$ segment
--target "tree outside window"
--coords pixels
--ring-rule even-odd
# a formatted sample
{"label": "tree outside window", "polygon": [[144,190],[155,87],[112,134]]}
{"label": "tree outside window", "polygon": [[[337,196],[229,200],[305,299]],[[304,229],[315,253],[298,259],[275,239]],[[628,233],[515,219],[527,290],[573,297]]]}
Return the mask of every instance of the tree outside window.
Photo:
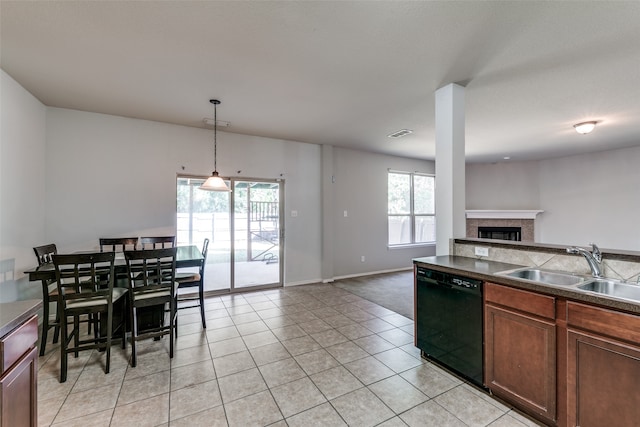
{"label": "tree outside window", "polygon": [[388,245],[392,246],[418,244],[435,242],[435,177],[431,175],[405,172],[390,172],[388,174]]}

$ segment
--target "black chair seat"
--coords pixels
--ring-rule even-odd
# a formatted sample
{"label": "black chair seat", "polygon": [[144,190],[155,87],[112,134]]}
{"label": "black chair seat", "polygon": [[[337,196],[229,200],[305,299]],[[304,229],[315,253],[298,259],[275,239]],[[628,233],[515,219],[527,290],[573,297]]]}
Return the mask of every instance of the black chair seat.
{"label": "black chair seat", "polygon": [[202,276],[198,273],[191,273],[186,272],[182,273],[176,273],[176,275],[175,279],[178,283],[195,282],[200,281]]}

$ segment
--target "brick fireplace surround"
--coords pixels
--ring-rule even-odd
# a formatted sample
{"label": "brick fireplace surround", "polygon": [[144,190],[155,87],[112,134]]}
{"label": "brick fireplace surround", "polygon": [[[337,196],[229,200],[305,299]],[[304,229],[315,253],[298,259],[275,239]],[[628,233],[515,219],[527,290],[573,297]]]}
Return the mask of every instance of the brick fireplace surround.
{"label": "brick fireplace surround", "polygon": [[521,227],[521,237],[523,242],[535,242],[535,216],[544,211],[538,210],[466,210],[466,236],[470,238],[478,238],[478,227]]}

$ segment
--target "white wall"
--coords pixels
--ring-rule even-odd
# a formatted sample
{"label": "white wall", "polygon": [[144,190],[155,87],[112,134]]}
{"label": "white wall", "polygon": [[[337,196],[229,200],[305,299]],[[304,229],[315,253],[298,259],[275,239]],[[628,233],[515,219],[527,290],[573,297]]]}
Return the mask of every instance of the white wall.
{"label": "white wall", "polygon": [[4,71],[0,69],[0,260],[0,302],[41,297],[41,287],[39,283],[28,283],[24,277],[23,271],[33,266],[35,261],[32,247],[45,243],[45,192],[46,188],[45,169],[46,145],[45,141],[46,107],[23,88]]}
{"label": "white wall", "polygon": [[492,164],[467,164],[467,209],[540,209],[545,211],[536,218],[536,234],[541,243],[568,245],[585,245],[594,241],[604,248],[640,251],[640,228],[638,224],[640,176],[640,147],[629,148],[530,162],[520,162]]}
{"label": "white wall", "polygon": [[[50,108],[47,122],[47,201],[49,206],[46,227],[47,240],[57,242],[61,250],[77,250],[96,246],[100,236],[139,235],[150,231],[172,233],[175,225],[175,179],[177,174],[209,175],[212,168],[212,131],[153,122],[71,110]],[[433,254],[433,248],[387,250],[387,169],[433,173],[435,163],[335,148],[332,157],[336,183],[329,192],[334,208],[323,213],[333,218],[333,235],[324,241],[331,243],[332,265],[322,278],[323,209],[322,196],[323,152],[318,145],[218,132],[218,168],[221,175],[257,178],[281,178],[285,180],[285,285],[308,283],[330,278],[411,267],[411,258]],[[349,217],[344,219],[343,210],[349,211]],[[362,255],[366,257],[366,263],[359,262]],[[297,217],[290,216],[293,210],[297,211]]]}
{"label": "white wall", "polygon": [[[414,248],[388,249],[387,212],[387,175],[389,169],[401,171],[434,173],[435,167],[434,162],[382,155],[334,147],[333,151],[335,183],[333,185],[333,212],[326,213],[333,216],[333,259],[334,277],[340,277],[411,267],[413,258],[436,254],[434,246]],[[365,256],[365,263],[361,262],[361,256]],[[344,217],[344,210],[349,216]]]}
{"label": "white wall", "polygon": [[[71,110],[50,108],[47,122],[47,187],[46,197],[48,208],[46,227],[47,239],[58,244],[60,250],[75,250],[97,246],[98,237],[125,235],[138,236],[147,232],[175,232],[176,174],[210,175],[213,166],[212,130],[208,130]],[[285,178],[285,210],[298,210],[297,218],[285,217],[285,284],[320,280],[321,263],[320,146],[314,145],[218,132],[218,169],[221,175],[257,178]]]}
{"label": "white wall", "polygon": [[540,194],[538,173],[539,167],[538,162],[515,162],[511,163],[481,164],[466,164],[466,209],[540,209]]}
{"label": "white wall", "polygon": [[586,245],[590,242],[595,242],[605,248],[640,251],[640,147],[629,148],[540,161],[540,194],[541,208],[546,211],[540,216],[541,241],[546,243]]}

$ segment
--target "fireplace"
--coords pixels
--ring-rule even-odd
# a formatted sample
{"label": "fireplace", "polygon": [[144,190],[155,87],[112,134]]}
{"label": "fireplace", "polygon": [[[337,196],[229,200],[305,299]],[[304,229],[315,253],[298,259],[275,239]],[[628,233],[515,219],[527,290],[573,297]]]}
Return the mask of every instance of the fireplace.
{"label": "fireplace", "polygon": [[[470,238],[486,238],[530,242],[535,242],[535,233],[534,228],[536,216],[544,211],[539,210],[466,210],[466,236]],[[483,231],[481,235],[481,228]]]}
{"label": "fireplace", "polygon": [[478,238],[520,241],[523,239],[521,237],[522,233],[522,227],[494,227],[478,226]]}

